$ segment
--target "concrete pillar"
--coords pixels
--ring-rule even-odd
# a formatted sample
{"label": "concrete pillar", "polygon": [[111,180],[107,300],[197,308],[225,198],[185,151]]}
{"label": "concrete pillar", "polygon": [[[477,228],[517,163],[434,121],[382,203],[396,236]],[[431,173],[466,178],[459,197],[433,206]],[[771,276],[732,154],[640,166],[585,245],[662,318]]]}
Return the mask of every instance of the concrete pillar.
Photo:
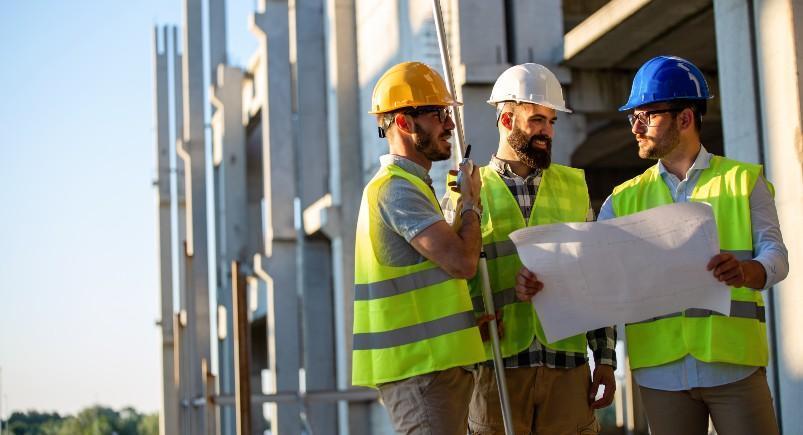
{"label": "concrete pillar", "polygon": [[[290,38],[290,60],[293,65],[294,123],[296,153],[295,164],[300,212],[328,193],[329,177],[329,158],[328,139],[324,131],[327,124],[326,87],[326,65],[324,31],[323,0],[289,0]],[[334,321],[330,242],[324,237],[308,237],[304,231],[302,219],[297,219],[299,247],[298,282],[303,319],[302,330],[304,389],[308,391],[336,389],[333,325]],[[305,414],[312,433],[331,432],[337,425],[337,408],[335,403],[313,403],[306,403]]]}
{"label": "concrete pillar", "polygon": [[207,240],[206,157],[204,126],[204,96],[203,29],[201,0],[184,0],[184,26],[182,70],[183,80],[183,139],[179,152],[185,164],[187,197],[187,229],[186,254],[188,289],[183,310],[186,314],[186,335],[188,372],[185,379],[188,396],[182,398],[190,403],[184,410],[187,416],[189,433],[206,433],[206,405],[193,400],[203,397],[205,380],[201,370],[201,361],[210,359],[208,272],[209,268]]}
{"label": "concrete pillar", "polygon": [[226,15],[225,0],[208,0],[209,32],[209,58],[210,76],[213,81],[217,73],[218,65],[227,63],[226,36]]}
{"label": "concrete pillar", "polygon": [[803,399],[803,318],[799,314],[803,307],[803,294],[799,291],[803,284],[803,230],[800,224],[800,217],[803,213],[803,113],[800,108],[803,97],[799,76],[803,66],[803,54],[800,43],[803,32],[803,3],[799,0],[758,0],[752,2],[756,34],[756,61],[758,68],[758,90],[760,97],[760,110],[763,127],[763,147],[767,176],[774,183],[776,191],[775,199],[785,243],[789,251],[790,271],[787,279],[773,289],[774,328],[777,332],[777,360],[780,412],[783,433],[803,433],[803,416],[798,410]]}
{"label": "concrete pillar", "polygon": [[[241,69],[219,64],[216,70],[214,85],[210,87],[210,98],[215,110],[212,120],[213,160],[214,165],[217,197],[216,223],[217,227],[217,264],[218,290],[217,295],[218,313],[225,313],[218,317],[218,391],[224,395],[233,395],[235,390],[233,343],[233,326],[231,265],[233,260],[246,265],[250,259],[247,249],[248,229],[245,140],[242,110],[242,89],[243,73]],[[222,434],[233,433],[235,426],[233,406],[223,406],[220,410]]]}
{"label": "concrete pillar", "polygon": [[[327,138],[330,159],[329,174],[329,186],[331,193],[331,206],[327,209],[337,223],[334,230],[327,233],[331,242],[335,346],[336,372],[336,384],[339,391],[351,388],[351,359],[353,319],[354,249],[356,221],[364,179],[357,174],[362,174],[361,121],[364,116],[360,108],[360,82],[358,72],[356,12],[355,0],[326,0],[325,5],[326,74]],[[365,422],[370,421],[370,407],[361,403],[338,402],[338,434],[343,435],[359,435],[371,433]],[[393,41],[388,41],[390,50]]]}
{"label": "concrete pillar", "polygon": [[717,35],[717,59],[720,95],[715,95],[720,101],[725,156],[738,160],[757,163],[761,161],[760,152],[761,132],[760,119],[758,115],[754,53],[750,48],[754,42],[754,35],[751,29],[751,16],[750,5],[753,1],[745,0],[714,0],[714,16]]}
{"label": "concrete pillar", "polygon": [[[173,269],[171,175],[171,144],[169,127],[170,123],[169,97],[170,83],[168,77],[168,60],[173,51],[168,39],[168,26],[161,29],[155,27],[153,35],[155,65],[154,74],[156,107],[155,114],[157,152],[157,195],[159,228],[158,232],[160,259],[160,279],[161,315],[159,323],[162,333],[162,404],[159,425],[160,435],[178,433],[178,393],[174,373],[173,286]],[[160,51],[159,36],[161,32],[162,49]]]}
{"label": "concrete pillar", "polygon": [[[505,6],[503,1],[490,2],[481,0],[458,1],[450,0],[441,2],[449,7],[444,10],[444,17],[453,48],[451,53],[458,96],[464,104],[462,109],[466,141],[472,145],[472,158],[477,164],[485,165],[496,150],[498,143],[498,134],[495,123],[495,109],[486,103],[496,78],[510,66],[508,59],[508,26],[506,22]],[[463,30],[482,28],[483,32],[467,31]]]}
{"label": "concrete pillar", "polygon": [[[261,106],[263,190],[264,199],[263,218],[265,233],[265,256],[263,265],[268,288],[268,326],[269,384],[273,391],[291,392],[298,391],[300,360],[298,317],[299,313],[296,276],[296,238],[294,222],[294,200],[297,190],[295,181],[292,113],[291,72],[289,58],[289,26],[287,1],[260,0],[258,10],[251,18],[251,30],[259,40],[259,64],[254,74]],[[280,435],[300,433],[300,409],[297,402],[269,404],[269,419],[273,433]]]}

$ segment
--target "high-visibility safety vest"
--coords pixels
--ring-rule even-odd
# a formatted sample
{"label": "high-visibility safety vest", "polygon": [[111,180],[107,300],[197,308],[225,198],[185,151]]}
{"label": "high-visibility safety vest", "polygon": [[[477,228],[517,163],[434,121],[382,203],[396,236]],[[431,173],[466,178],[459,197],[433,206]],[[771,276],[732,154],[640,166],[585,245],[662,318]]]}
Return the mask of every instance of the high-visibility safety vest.
{"label": "high-visibility safety vest", "polygon": [[[731,311],[729,316],[703,309],[694,308],[625,326],[630,364],[633,369],[662,365],[682,358],[688,354],[703,362],[721,362],[752,366],[765,366],[768,361],[768,352],[764,304],[761,292],[747,288],[731,288]],[[712,156],[709,167],[703,170],[689,200],[711,204],[717,225],[721,252],[730,252],[739,260],[753,259],[753,249],[749,197],[762,171],[761,165],[738,162],[718,156]],[[670,192],[655,164],[640,175],[616,187],[612,195],[613,210],[617,216],[623,216],[674,202]],[[768,184],[771,193],[773,188]]]}
{"label": "high-visibility safety vest", "polygon": [[[588,344],[584,333],[551,343],[547,342],[541,323],[531,302],[522,302],[517,299],[515,293],[516,276],[522,265],[513,242],[508,237],[511,232],[529,226],[569,222],[585,222],[589,208],[589,196],[583,170],[552,163],[543,173],[528,223],[524,218],[517,200],[513,196],[509,188],[493,168],[486,166],[480,169],[483,186],[481,192],[483,211],[481,227],[490,285],[493,293],[494,309],[501,310],[505,333],[500,341],[502,356],[507,357],[517,354],[530,346],[534,338],[547,347],[554,350],[585,353]],[[484,312],[480,279],[476,276],[468,282],[475,310]],[[490,343],[485,343],[487,360],[492,358]]]}
{"label": "high-visibility safety vest", "polygon": [[454,278],[430,260],[410,266],[389,266],[380,263],[372,244],[381,223],[377,200],[380,188],[393,177],[400,177],[409,181],[425,194],[436,209],[440,209],[433,192],[421,179],[405,171],[396,165],[388,165],[381,168],[364,190],[357,225],[355,255],[355,272],[352,383],[359,386],[375,387],[379,384],[408,378],[413,376],[476,363],[485,360],[483,346],[473,311],[466,280]]}

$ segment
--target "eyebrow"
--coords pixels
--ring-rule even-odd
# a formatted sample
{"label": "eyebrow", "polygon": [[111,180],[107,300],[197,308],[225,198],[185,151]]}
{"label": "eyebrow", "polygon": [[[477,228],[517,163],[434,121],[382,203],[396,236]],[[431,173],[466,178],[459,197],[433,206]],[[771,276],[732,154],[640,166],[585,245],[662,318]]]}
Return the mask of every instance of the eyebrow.
{"label": "eyebrow", "polygon": [[551,121],[555,121],[559,118],[556,116],[555,116],[551,118],[546,117],[545,115],[540,114],[536,114],[529,117],[528,116],[528,120],[547,119],[548,119]]}

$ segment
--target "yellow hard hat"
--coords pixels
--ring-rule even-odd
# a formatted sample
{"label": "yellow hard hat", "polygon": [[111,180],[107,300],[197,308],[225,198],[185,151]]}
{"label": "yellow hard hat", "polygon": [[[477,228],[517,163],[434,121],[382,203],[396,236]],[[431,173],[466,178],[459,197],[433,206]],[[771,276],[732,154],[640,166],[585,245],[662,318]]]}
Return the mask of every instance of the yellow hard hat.
{"label": "yellow hard hat", "polygon": [[427,65],[419,62],[404,62],[396,65],[387,70],[378,80],[373,90],[370,114],[378,114],[385,113],[408,107],[433,106],[458,106],[463,105],[451,96],[440,74]]}

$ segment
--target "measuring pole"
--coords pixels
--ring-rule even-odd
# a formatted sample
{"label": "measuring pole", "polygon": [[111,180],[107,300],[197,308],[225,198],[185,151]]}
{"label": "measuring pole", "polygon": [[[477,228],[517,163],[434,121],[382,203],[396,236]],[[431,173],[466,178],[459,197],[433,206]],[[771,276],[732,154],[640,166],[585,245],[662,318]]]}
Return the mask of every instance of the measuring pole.
{"label": "measuring pole", "polygon": [[[493,357],[496,378],[500,400],[504,426],[506,435],[514,435],[512,415],[500,347],[497,321],[495,317],[489,323],[489,330],[492,343]],[[441,8],[439,0],[433,0],[433,9],[439,46],[447,88],[456,101],[456,95]],[[478,266],[478,270],[486,314],[495,315],[495,310],[488,276],[486,256],[485,251],[481,250]],[[463,159],[466,147],[461,115],[455,107],[454,114],[455,130],[457,131],[456,140],[458,161]]]}

